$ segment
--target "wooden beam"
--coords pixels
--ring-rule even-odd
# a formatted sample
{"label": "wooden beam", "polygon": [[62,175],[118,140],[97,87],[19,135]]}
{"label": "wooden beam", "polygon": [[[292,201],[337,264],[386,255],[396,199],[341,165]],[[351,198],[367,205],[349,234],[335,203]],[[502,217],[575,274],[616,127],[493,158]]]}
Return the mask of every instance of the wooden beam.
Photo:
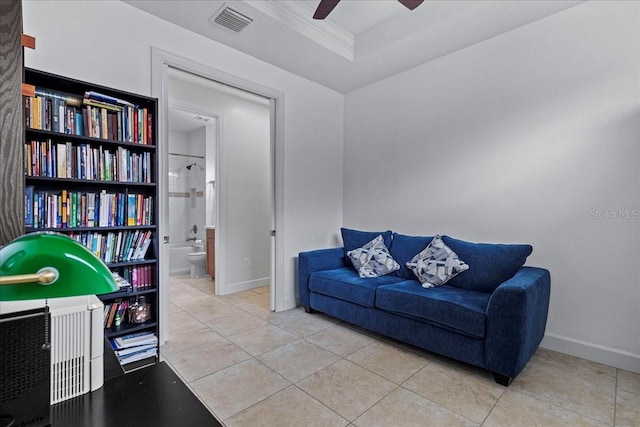
{"label": "wooden beam", "polygon": [[2,81],[2,91],[0,91],[0,149],[0,215],[0,245],[5,244],[24,233],[24,167],[23,163],[24,141],[24,130],[23,103],[20,95],[23,78],[23,49],[21,45],[22,23],[22,1],[0,1],[0,50],[2,58],[0,62],[0,74]]}
{"label": "wooden beam", "polygon": [[21,43],[23,47],[34,49],[36,48],[36,41],[35,37],[22,33],[21,38]]}

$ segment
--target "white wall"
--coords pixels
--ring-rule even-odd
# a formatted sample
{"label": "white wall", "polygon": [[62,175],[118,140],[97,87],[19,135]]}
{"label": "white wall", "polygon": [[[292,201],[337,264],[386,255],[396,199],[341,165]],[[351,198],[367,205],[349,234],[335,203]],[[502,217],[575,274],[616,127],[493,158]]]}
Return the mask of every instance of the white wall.
{"label": "white wall", "polygon": [[[640,372],[640,183],[639,174],[640,144],[640,2],[588,2],[348,94],[345,99],[345,154],[344,225],[368,229],[389,229],[412,234],[448,234],[470,241],[531,243],[535,249],[527,264],[549,268],[553,282],[547,336],[542,345]],[[629,217],[619,216],[618,210],[629,211]]]}
{"label": "white wall", "polygon": [[187,147],[182,147],[182,150],[187,149],[190,155],[198,157],[186,157],[187,164],[196,163],[196,165],[186,170],[186,174],[188,190],[191,194],[191,189],[195,189],[195,193],[193,199],[189,196],[189,210],[186,218],[187,224],[186,232],[188,237],[192,238],[195,235],[189,231],[195,224],[197,229],[195,236],[198,240],[206,238],[205,227],[206,200],[205,196],[206,184],[206,162],[204,158],[206,153],[207,131],[206,125],[199,128],[189,133],[189,141]]}
{"label": "white wall", "polygon": [[218,119],[215,119],[215,123],[210,125],[206,126],[206,139],[205,146],[206,150],[205,161],[206,164],[205,169],[206,173],[205,194],[206,205],[205,214],[205,223],[207,227],[215,227],[217,222],[216,201],[217,196],[216,169],[216,157],[217,135]]}
{"label": "white wall", "polygon": [[[170,217],[168,222],[171,247],[168,263],[169,275],[188,274],[190,270],[190,264],[187,258],[189,252],[196,251],[192,247],[194,243],[186,239],[195,237],[199,239],[205,239],[205,199],[204,195],[205,183],[205,172],[196,167],[189,169],[185,167],[195,162],[199,165],[204,167],[205,161],[192,156],[203,157],[205,148],[205,126],[188,133],[176,131],[170,131],[168,140],[170,153],[174,153],[179,155],[169,155],[168,162],[168,200]],[[197,233],[193,234],[191,230],[194,224],[198,227]],[[193,197],[191,195],[191,187],[197,189]]]}
{"label": "white wall", "polygon": [[283,276],[283,288],[279,291],[280,307],[286,308],[295,306],[295,260],[300,250],[327,246],[332,243],[330,237],[342,223],[343,96],[340,94],[225,46],[161,20],[126,4],[112,1],[52,1],[23,1],[24,32],[37,38],[37,50],[25,52],[25,62],[27,66],[141,94],[151,94],[151,47],[155,46],[161,49],[284,93],[284,230],[279,230],[284,236],[284,254],[286,266]]}

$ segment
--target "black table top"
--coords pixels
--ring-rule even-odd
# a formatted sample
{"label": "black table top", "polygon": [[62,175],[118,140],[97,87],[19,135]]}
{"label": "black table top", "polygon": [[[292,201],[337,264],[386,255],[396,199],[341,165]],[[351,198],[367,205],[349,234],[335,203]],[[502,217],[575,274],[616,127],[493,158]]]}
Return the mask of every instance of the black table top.
{"label": "black table top", "polygon": [[120,367],[120,372],[113,366],[112,351],[105,349],[105,379],[103,387],[93,392],[53,405],[51,409],[51,427],[176,427],[197,427],[222,426],[166,363],[161,362],[124,374]]}

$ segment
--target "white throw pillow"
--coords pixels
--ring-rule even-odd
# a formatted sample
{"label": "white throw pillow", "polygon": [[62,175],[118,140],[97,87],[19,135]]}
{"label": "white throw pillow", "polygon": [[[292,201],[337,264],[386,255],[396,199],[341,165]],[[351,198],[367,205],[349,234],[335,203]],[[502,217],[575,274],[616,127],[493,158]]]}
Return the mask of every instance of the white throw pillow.
{"label": "white throw pillow", "polygon": [[385,275],[400,269],[399,264],[393,259],[384,243],[382,235],[379,235],[362,247],[346,252],[361,278],[372,278]]}
{"label": "white throw pillow", "polygon": [[456,253],[447,246],[439,235],[436,235],[426,248],[411,259],[406,265],[415,275],[421,283],[423,287],[427,288],[444,285],[449,280],[470,268],[464,261],[460,260]]}

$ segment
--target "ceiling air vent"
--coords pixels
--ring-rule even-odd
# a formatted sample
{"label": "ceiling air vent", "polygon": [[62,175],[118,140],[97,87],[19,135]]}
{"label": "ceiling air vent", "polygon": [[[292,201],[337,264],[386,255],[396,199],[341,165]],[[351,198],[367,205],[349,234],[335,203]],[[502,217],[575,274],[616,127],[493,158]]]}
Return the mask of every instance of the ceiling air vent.
{"label": "ceiling air vent", "polygon": [[236,33],[239,33],[254,20],[245,14],[231,7],[225,3],[215,15],[210,20]]}

